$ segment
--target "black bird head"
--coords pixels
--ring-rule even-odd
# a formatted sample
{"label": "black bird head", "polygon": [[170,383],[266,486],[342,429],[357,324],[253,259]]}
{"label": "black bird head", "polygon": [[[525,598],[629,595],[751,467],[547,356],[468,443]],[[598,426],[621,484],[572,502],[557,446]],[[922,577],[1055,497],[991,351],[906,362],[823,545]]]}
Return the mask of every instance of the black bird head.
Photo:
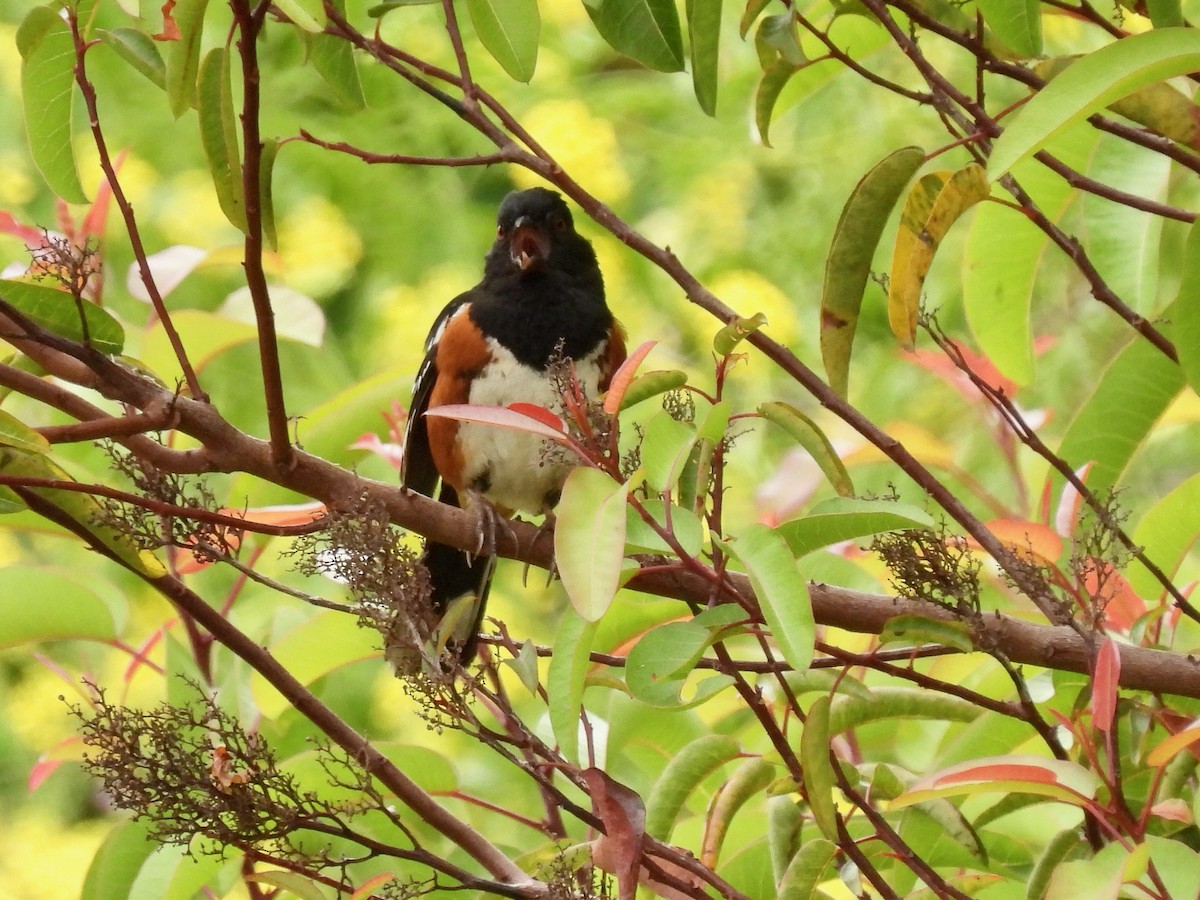
{"label": "black bird head", "polygon": [[572,271],[596,266],[595,255],[588,241],[575,231],[571,212],[559,194],[543,187],[510,193],[501,204],[498,216],[497,239],[487,257],[486,270],[490,275],[532,273],[551,268]]}

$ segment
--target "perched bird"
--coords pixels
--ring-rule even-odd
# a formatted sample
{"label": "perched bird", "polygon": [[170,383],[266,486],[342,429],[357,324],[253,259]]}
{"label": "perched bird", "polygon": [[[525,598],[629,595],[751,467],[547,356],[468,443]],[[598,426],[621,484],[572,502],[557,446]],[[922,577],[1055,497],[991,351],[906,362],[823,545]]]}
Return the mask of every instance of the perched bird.
{"label": "perched bird", "polygon": [[[497,237],[486,257],[481,283],[452,300],[438,316],[426,341],[426,355],[417,377],[406,431],[402,484],[415,491],[467,509],[486,500],[483,512],[510,516],[517,511],[544,513],[556,504],[572,464],[568,458],[546,453],[546,442],[537,436],[492,426],[424,416],[428,409],[451,404],[502,406],[517,402],[532,403],[560,413],[563,405],[553,372],[565,360],[571,361],[579,384],[589,398],[607,389],[612,374],[626,357],[623,331],[606,304],[602,275],[592,245],[576,232],[569,208],[557,192],[536,188],[508,194],[499,207]],[[472,659],[495,560],[489,553],[472,557],[459,550],[430,541],[423,560],[431,575],[433,604],[441,613],[462,596],[474,598],[474,610],[452,640],[463,663]]]}

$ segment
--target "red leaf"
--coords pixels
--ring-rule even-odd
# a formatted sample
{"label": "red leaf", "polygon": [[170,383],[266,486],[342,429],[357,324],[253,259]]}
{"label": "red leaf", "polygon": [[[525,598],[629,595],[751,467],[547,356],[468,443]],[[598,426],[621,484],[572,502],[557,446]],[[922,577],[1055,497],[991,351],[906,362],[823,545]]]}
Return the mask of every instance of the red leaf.
{"label": "red leaf", "polygon": [[615,415],[620,409],[621,402],[641,363],[658,342],[653,340],[648,340],[635,349],[626,359],[614,374],[604,401],[603,410],[610,415]]}
{"label": "red leaf", "polygon": [[31,226],[24,225],[16,221],[10,213],[0,211],[0,232],[12,235],[21,239],[29,250],[41,248],[45,242],[45,236],[42,230]]}
{"label": "red leaf", "polygon": [[1014,781],[1034,783],[1059,784],[1059,780],[1053,772],[1048,769],[1032,765],[1008,763],[1004,764],[989,764],[950,774],[938,779],[934,784],[935,788],[962,782],[987,781]]}
{"label": "red leaf", "polygon": [[565,423],[558,417],[541,407],[526,403],[517,403],[507,407],[485,406],[466,404],[450,404],[431,408],[425,412],[425,416],[446,418],[511,429],[537,435],[568,446],[575,446],[575,442],[569,436]]}
{"label": "red leaf", "polygon": [[153,40],[166,41],[176,41],[180,39],[181,35],[179,28],[172,15],[173,9],[176,4],[176,0],[166,0],[162,7],[163,23],[163,28],[161,32],[152,36]]}
{"label": "red leaf", "polygon": [[1117,703],[1119,678],[1121,665],[1118,645],[1112,638],[1106,638],[1098,649],[1093,680],[1091,703],[1094,725],[1107,734],[1112,729]]}

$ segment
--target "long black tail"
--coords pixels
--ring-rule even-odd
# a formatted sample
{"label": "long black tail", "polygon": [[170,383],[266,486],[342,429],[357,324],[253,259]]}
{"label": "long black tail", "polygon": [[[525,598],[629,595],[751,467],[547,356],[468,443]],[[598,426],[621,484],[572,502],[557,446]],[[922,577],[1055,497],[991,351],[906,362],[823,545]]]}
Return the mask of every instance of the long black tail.
{"label": "long black tail", "polygon": [[[426,546],[422,561],[429,572],[432,586],[431,601],[443,616],[459,598],[473,598],[471,608],[467,610],[446,643],[455,650],[461,664],[466,665],[474,657],[496,560],[495,555],[472,556],[457,548],[431,541]],[[438,498],[440,502],[459,506],[457,495],[453,488],[443,483]]]}

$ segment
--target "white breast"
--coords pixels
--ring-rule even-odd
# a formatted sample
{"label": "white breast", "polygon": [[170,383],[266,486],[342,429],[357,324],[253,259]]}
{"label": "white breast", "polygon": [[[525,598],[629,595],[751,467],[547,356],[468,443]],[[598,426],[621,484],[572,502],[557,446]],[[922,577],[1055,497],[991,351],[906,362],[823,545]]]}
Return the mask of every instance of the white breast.
{"label": "white breast", "polygon": [[[458,438],[467,464],[464,481],[468,486],[482,482],[484,497],[498,506],[534,513],[543,512],[546,496],[558,492],[573,464],[569,456],[540,437],[508,429],[472,423],[460,423]],[[501,406],[516,402],[532,403],[562,414],[562,401],[542,374],[520,364],[508,350],[490,340],[492,360],[473,382],[468,402],[478,405]],[[597,396],[601,370],[601,359],[605,348],[602,344],[593,354],[575,361],[576,376],[588,397]]]}

